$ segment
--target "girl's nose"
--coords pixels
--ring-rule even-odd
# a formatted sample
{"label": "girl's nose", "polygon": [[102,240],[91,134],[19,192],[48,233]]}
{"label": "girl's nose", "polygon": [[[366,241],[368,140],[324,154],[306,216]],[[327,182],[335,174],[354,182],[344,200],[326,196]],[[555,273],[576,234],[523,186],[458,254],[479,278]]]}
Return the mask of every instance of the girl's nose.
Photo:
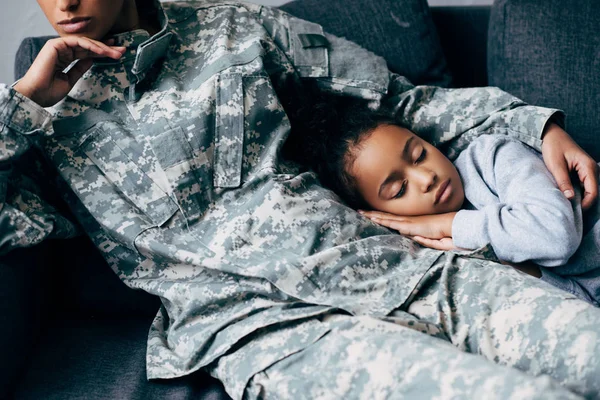
{"label": "girl's nose", "polygon": [[437,181],[437,175],[432,171],[423,167],[419,167],[412,170],[412,178],[417,185],[423,193],[427,193],[434,188]]}
{"label": "girl's nose", "polygon": [[64,12],[73,11],[75,11],[78,7],[80,3],[80,0],[59,0],[58,3],[59,9]]}

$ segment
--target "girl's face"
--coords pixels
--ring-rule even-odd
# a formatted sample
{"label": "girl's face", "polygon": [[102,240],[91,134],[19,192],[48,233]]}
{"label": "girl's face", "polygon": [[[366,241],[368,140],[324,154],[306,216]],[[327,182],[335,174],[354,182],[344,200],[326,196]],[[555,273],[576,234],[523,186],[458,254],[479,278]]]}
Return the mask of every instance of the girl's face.
{"label": "girl's face", "polygon": [[84,36],[92,39],[100,40],[109,34],[128,31],[137,27],[138,19],[135,0],[37,0],[40,7],[51,24],[60,36]]}
{"label": "girl's face", "polygon": [[363,198],[373,209],[403,216],[429,215],[450,212],[459,210],[464,200],[464,192],[462,182],[454,165],[436,148],[406,129],[393,125],[381,125],[374,130],[353,149],[355,159],[350,172],[357,182],[358,189]]}

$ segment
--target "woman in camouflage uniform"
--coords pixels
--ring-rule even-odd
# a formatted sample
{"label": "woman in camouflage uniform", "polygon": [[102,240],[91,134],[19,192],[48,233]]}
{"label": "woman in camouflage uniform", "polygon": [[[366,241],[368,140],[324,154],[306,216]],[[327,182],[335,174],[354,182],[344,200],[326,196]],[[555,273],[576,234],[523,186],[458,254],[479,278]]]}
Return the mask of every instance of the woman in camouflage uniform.
{"label": "woman in camouflage uniform", "polygon": [[[364,219],[319,185],[314,173],[303,172],[280,156],[304,82],[313,81],[324,91],[364,98],[388,107],[416,133],[438,144],[447,143],[452,158],[478,135],[493,131],[512,135],[541,151],[562,190],[572,190],[567,172],[576,169],[587,191],[584,203],[588,208],[597,196],[596,165],[560,128],[561,112],[529,105],[493,87],[456,90],[417,86],[388,71],[384,60],[345,40],[324,33],[320,26],[267,7],[229,0],[158,4],[136,7],[134,0],[37,0],[60,37],[46,44],[25,76],[12,87],[0,85],[0,191],[1,251],[33,245],[47,238],[73,235],[74,225],[48,205],[33,185],[16,186],[20,174],[9,167],[30,147],[38,148],[60,176],[59,189],[80,225],[125,284],[162,297],[162,305],[150,329],[147,358],[148,378],[173,378],[204,368],[222,381],[233,398],[369,398],[400,397],[571,398],[600,396],[600,311],[572,297],[502,265],[449,252],[425,249]],[[61,71],[76,59],[81,60],[65,74]],[[486,255],[484,248],[470,256]]]}

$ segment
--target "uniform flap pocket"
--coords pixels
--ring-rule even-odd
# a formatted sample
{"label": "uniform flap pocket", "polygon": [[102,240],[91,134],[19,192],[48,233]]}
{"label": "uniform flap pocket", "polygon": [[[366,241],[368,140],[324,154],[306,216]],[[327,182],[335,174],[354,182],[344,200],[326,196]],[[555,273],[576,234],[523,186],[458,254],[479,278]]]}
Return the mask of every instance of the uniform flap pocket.
{"label": "uniform flap pocket", "polygon": [[329,76],[329,71],[328,50],[329,42],[325,35],[322,27],[317,24],[292,17],[289,21],[290,25],[290,39],[292,43],[292,48],[294,64],[301,77],[325,77]]}
{"label": "uniform flap pocket", "polygon": [[[53,137],[58,138],[66,137],[80,134],[82,132],[86,132],[99,123],[115,122],[115,123],[119,121],[119,116],[113,112],[112,113],[97,109],[92,108],[74,117],[64,118],[53,121],[54,134]],[[82,137],[81,142],[85,139]]]}
{"label": "uniform flap pocket", "polygon": [[320,34],[297,34],[298,37],[304,49],[305,48],[322,47],[326,47],[330,44],[326,37]]}
{"label": "uniform flap pocket", "polygon": [[81,149],[87,156],[102,172],[105,176],[128,200],[132,205],[142,211],[151,221],[154,226],[162,226],[179,208],[160,187],[142,171],[140,167],[127,155],[111,137],[108,133],[97,127],[82,145]]}
{"label": "uniform flap pocket", "polygon": [[202,149],[197,147],[195,152],[191,142],[198,141],[197,136],[205,132],[200,132],[196,129],[188,129],[186,133],[180,126],[151,138],[151,145],[176,199],[180,208],[189,222],[193,223],[203,214],[211,200],[211,182],[212,178],[210,161],[212,149]]}
{"label": "uniform flap pocket", "polygon": [[221,54],[211,56],[214,60],[203,67],[201,72],[194,78],[193,82],[190,86],[190,88],[197,88],[214,76],[234,66],[245,65],[250,63],[259,57],[263,55],[264,51],[263,47],[258,43],[252,43],[250,46],[238,52],[224,52]]}
{"label": "uniform flap pocket", "polygon": [[191,163],[193,159],[193,155],[192,148],[182,128],[181,127],[177,127],[165,132],[151,139],[151,143],[153,150],[157,157],[163,169],[168,169],[174,166],[184,163]]}
{"label": "uniform flap pocket", "polygon": [[233,188],[241,185],[244,137],[244,99],[242,74],[221,74],[216,81],[216,109],[214,147],[214,187]]}

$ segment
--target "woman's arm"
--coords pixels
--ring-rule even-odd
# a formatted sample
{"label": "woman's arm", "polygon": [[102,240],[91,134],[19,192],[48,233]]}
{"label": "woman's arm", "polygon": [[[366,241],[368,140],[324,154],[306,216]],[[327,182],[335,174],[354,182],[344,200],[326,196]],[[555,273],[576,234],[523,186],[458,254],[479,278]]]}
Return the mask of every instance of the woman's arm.
{"label": "woman's arm", "polygon": [[[49,237],[70,237],[78,232],[78,228],[61,215],[52,207],[42,200],[38,185],[28,180],[15,170],[15,165],[31,147],[29,137],[40,135],[49,135],[52,131],[52,116],[41,106],[50,106],[64,98],[76,82],[91,65],[92,57],[110,56],[118,59],[125,49],[115,48],[83,38],[68,37],[50,40],[44,47],[24,77],[11,88],[5,85],[0,85],[0,255],[15,248],[32,246]],[[62,72],[74,59],[82,59],[67,73]]]}
{"label": "woman's arm", "polygon": [[[27,136],[50,129],[51,119],[50,114],[34,103],[17,92],[0,84],[0,157],[0,256],[16,248],[33,246],[50,237],[65,238],[76,236],[79,232],[79,228],[43,199],[50,194],[42,189],[52,189],[52,179],[47,179],[49,175],[43,168],[43,164],[36,159]],[[27,168],[27,173],[22,172]]]}
{"label": "woman's arm", "polygon": [[[295,18],[278,9],[263,7],[259,17],[277,45],[295,65],[302,78],[315,80],[321,89],[336,94],[361,98],[377,103],[391,111],[401,122],[420,136],[437,146],[444,144],[448,156],[453,160],[477,136],[488,133],[499,133],[511,136],[543,153],[547,167],[564,190],[572,189],[568,172],[576,170],[586,189],[584,208],[588,208],[597,197],[596,163],[565,133],[557,131],[555,122],[562,124],[563,114],[560,110],[531,106],[498,88],[490,87],[451,89],[429,86],[415,86],[402,76],[389,72],[384,59],[364,49],[355,43],[324,33],[317,24]],[[307,34],[318,39],[301,44],[299,38]]]}

